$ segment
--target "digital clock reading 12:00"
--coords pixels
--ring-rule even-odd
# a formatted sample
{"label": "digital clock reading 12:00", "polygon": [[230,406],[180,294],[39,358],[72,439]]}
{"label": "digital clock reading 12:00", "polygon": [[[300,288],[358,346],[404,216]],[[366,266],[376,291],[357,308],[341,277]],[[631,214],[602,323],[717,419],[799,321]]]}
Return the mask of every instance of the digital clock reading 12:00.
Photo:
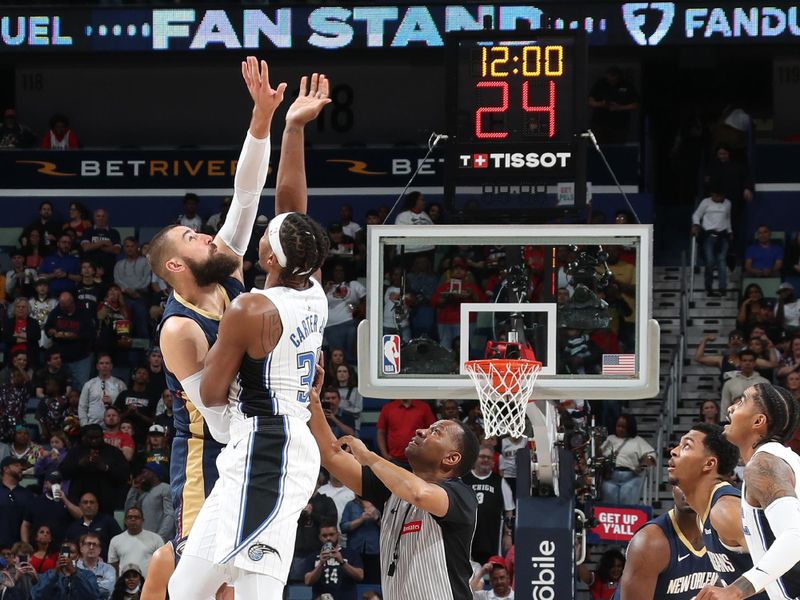
{"label": "digital clock reading 12:00", "polygon": [[461,140],[492,140],[509,142],[527,140],[567,141],[573,136],[575,91],[572,53],[573,47],[569,38],[549,40],[544,35],[541,39],[509,40],[464,39],[459,42],[460,70],[458,81],[458,106],[459,116],[458,133]]}

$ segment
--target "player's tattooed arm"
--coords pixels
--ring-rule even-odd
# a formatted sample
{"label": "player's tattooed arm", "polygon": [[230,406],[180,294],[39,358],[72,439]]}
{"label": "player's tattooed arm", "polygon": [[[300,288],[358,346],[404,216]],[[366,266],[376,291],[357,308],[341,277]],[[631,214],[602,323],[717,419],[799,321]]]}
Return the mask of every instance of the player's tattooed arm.
{"label": "player's tattooed arm", "polygon": [[784,461],[776,456],[764,452],[760,452],[755,454],[747,464],[744,473],[744,480],[746,484],[746,500],[751,506],[765,508],[778,499],[784,497],[794,497],[795,476],[791,467]]}

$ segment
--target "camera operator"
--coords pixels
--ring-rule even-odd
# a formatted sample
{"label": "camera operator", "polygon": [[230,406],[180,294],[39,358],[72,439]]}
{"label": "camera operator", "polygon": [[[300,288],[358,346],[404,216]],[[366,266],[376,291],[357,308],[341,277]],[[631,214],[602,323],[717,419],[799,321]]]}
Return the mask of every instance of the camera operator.
{"label": "camera operator", "polygon": [[65,542],[61,547],[56,567],[41,576],[38,582],[31,590],[31,600],[100,600],[101,596],[95,576],[92,572],[76,567],[76,561],[78,557],[78,546],[72,542]]}
{"label": "camera operator", "polygon": [[357,583],[362,581],[364,577],[364,570],[360,554],[349,549],[339,547],[339,532],[336,524],[332,522],[324,522],[320,528],[320,539],[323,543],[319,553],[308,557],[306,561],[306,573],[304,577],[304,584],[312,586],[313,597],[317,598],[324,594],[329,594],[336,600],[356,600],[355,588]]}

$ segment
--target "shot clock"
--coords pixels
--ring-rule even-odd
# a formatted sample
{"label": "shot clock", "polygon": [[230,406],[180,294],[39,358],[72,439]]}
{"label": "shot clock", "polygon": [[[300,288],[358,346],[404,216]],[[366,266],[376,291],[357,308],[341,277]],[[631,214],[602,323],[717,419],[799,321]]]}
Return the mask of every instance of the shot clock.
{"label": "shot clock", "polygon": [[556,32],[545,30],[509,33],[490,31],[458,33],[448,39],[448,145],[446,189],[449,204],[458,212],[459,204],[487,206],[496,211],[503,202],[513,210],[557,204],[555,186],[560,183],[574,183],[575,201],[571,208],[581,208],[585,200],[585,143],[579,134],[586,130],[586,45],[580,32]]}

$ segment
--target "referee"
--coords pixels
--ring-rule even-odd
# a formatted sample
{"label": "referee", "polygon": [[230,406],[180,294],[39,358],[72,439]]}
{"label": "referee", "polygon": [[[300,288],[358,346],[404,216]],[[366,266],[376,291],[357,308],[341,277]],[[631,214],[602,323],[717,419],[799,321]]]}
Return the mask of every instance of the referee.
{"label": "referee", "polygon": [[[473,600],[468,581],[471,575],[470,549],[477,518],[477,499],[471,488],[459,479],[468,472],[477,459],[479,443],[475,435],[459,421],[439,420],[426,429],[419,429],[405,450],[412,473],[368,450],[361,441],[349,435],[336,440],[325,417],[319,397],[324,371],[317,366],[317,376],[310,394],[311,428],[320,449],[322,466],[359,496],[370,501],[383,512],[380,537],[381,581],[384,600]],[[341,449],[347,444],[352,454]]]}

